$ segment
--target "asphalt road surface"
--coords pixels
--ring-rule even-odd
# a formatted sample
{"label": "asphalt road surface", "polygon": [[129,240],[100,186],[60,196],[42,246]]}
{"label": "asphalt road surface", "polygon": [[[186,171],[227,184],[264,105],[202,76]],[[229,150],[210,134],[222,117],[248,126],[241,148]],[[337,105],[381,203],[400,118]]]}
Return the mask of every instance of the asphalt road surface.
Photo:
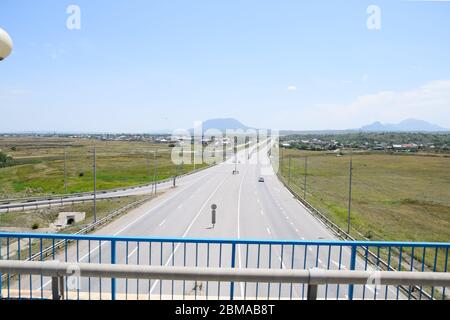
{"label": "asphalt road surface", "polygon": [[[178,187],[166,190],[163,194],[99,230],[94,234],[116,236],[188,238],[274,239],[287,240],[337,240],[327,228],[307,211],[280,182],[268,163],[267,146],[261,147],[259,151],[250,152],[252,161],[248,161],[248,152],[239,151],[236,164],[231,160],[184,178]],[[350,248],[310,247],[238,245],[236,249],[236,268],[299,268],[348,269],[350,264]],[[156,242],[151,244],[117,243],[117,263],[187,266],[231,266],[231,246],[219,245],[167,243],[162,245]],[[198,283],[179,281],[118,280],[117,285],[117,297],[131,299],[190,298],[228,299],[230,292],[230,283]],[[236,299],[269,298],[273,299],[302,298],[306,293],[304,285],[236,283],[234,291]],[[57,258],[62,261],[99,262],[110,263],[109,242],[97,242],[88,243],[80,242],[77,247],[71,245],[66,252],[61,252]],[[83,279],[79,287],[70,294],[85,298],[90,293],[92,298],[108,298],[110,289],[111,279]],[[348,299],[348,286],[319,286],[319,298]],[[40,296],[42,289],[46,296],[50,295],[51,287],[49,278],[33,277],[31,281],[35,296]],[[355,286],[355,299],[373,297],[376,290],[370,287]],[[396,298],[396,287],[383,287],[378,293],[377,299]],[[211,222],[211,204],[217,204],[217,222],[213,228]],[[22,277],[21,286],[24,295],[30,288],[30,277]],[[356,269],[365,269],[364,262],[357,259]],[[236,166],[239,174],[231,174]],[[259,182],[259,177],[264,177],[264,182]]]}

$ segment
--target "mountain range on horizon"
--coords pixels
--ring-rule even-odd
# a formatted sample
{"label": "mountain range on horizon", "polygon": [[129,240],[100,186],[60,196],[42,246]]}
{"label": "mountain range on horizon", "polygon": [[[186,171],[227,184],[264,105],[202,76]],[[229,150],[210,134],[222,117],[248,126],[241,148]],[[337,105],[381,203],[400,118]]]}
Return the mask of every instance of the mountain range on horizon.
{"label": "mountain range on horizon", "polygon": [[382,123],[378,121],[374,122],[371,124],[363,126],[359,129],[360,131],[381,132],[435,132],[450,131],[450,129],[444,128],[435,124],[433,124],[423,120],[413,119],[407,119],[397,123]]}
{"label": "mountain range on horizon", "polygon": [[[211,129],[215,129],[224,132],[227,130],[247,130],[252,128],[244,124],[238,120],[234,118],[214,118],[216,119],[211,119],[203,121],[202,124],[202,130],[205,131]],[[195,130],[193,128],[189,130],[191,131]]]}
{"label": "mountain range on horizon", "polygon": [[[327,130],[306,130],[304,131],[325,132],[352,132],[356,131],[373,132],[443,132],[450,131],[449,129],[433,124],[423,120],[409,118],[398,123],[383,123],[379,121],[374,122],[356,129],[340,130],[333,129]],[[202,123],[203,131],[210,129],[217,129],[220,131],[225,132],[227,128],[234,130],[239,129],[246,130],[252,128],[233,118],[217,118],[207,120]],[[290,130],[281,130],[284,131],[292,131]]]}

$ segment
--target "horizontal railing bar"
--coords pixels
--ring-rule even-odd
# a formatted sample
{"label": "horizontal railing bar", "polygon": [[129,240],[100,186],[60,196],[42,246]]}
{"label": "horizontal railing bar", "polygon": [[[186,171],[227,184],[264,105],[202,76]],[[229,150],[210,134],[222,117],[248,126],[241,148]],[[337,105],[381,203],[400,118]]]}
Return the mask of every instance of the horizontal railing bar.
{"label": "horizontal railing bar", "polygon": [[255,239],[236,239],[180,238],[141,237],[108,236],[94,235],[59,234],[24,233],[0,233],[0,238],[52,239],[73,240],[86,240],[109,241],[149,242],[178,243],[199,243],[222,244],[250,244],[295,245],[344,246],[355,247],[353,246],[372,247],[402,247],[407,248],[415,247],[450,248],[450,243],[444,242],[404,242],[382,241],[351,241],[329,240],[277,240]]}
{"label": "horizontal railing bar", "polygon": [[0,261],[0,272],[27,275],[41,275],[51,277],[76,276],[85,277],[136,279],[181,280],[194,281],[219,281],[277,283],[306,283],[314,285],[333,284],[408,285],[440,286],[445,287],[450,286],[450,273],[432,272],[413,272],[403,271],[399,272],[379,271],[322,270],[321,269],[301,270],[271,269],[247,269],[225,268],[183,267],[150,266],[136,265],[120,265],[48,262]]}

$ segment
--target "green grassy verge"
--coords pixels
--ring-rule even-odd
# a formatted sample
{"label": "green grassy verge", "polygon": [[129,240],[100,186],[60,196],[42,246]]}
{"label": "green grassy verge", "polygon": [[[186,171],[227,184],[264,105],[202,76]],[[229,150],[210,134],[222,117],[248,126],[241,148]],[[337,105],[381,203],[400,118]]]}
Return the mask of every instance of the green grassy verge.
{"label": "green grassy verge", "polygon": [[[53,138],[0,138],[0,149],[13,157],[16,165],[0,168],[0,198],[34,196],[65,193],[64,182],[64,148],[66,148],[67,192],[74,193],[89,191],[93,191],[93,161],[92,150],[95,142],[97,157],[97,190],[132,186],[165,179],[177,175],[186,173],[194,169],[194,165],[177,166],[171,162],[171,149],[166,145],[154,145],[144,142],[112,141],[99,141],[75,139]],[[206,165],[195,165],[196,170]],[[158,148],[158,153],[155,161],[154,153]],[[156,163],[158,168],[155,176],[154,168]]]}

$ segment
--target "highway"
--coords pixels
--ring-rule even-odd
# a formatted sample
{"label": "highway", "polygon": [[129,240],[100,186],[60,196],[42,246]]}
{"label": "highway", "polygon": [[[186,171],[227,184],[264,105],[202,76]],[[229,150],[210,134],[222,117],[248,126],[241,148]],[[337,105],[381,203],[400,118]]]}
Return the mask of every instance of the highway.
{"label": "highway", "polygon": [[[178,187],[169,189],[155,199],[146,203],[94,233],[98,235],[185,238],[275,239],[286,240],[337,240],[327,228],[307,211],[280,182],[269,166],[262,164],[269,162],[267,145],[252,153],[250,164],[246,151],[239,151],[237,167],[239,174],[232,174],[235,164],[231,160],[185,177]],[[237,245],[236,268],[300,268],[347,269],[350,264],[350,252],[348,248],[318,251],[316,246],[298,248],[275,246],[273,248]],[[231,247],[173,244],[145,246],[134,244],[118,243],[116,263],[205,266],[230,266]],[[117,280],[118,298],[145,299],[193,297],[203,297],[228,298],[230,283],[199,284],[177,281],[173,282]],[[302,298],[305,294],[304,286],[256,284],[235,284],[235,299],[252,298]],[[85,244],[81,242],[78,248],[71,246],[66,253],[59,253],[58,260],[108,263],[110,259],[109,242]],[[107,296],[110,286],[110,279],[82,279],[80,291],[82,295],[89,291],[93,293],[101,291]],[[319,297],[347,299],[348,288],[336,285],[319,288]],[[50,279],[33,276],[32,285],[38,296],[42,287],[50,295]],[[355,287],[355,298],[373,294],[373,289],[362,291],[362,286]],[[211,204],[217,204],[217,222],[213,229],[211,222]],[[387,288],[388,298],[395,298],[396,288]],[[364,264],[357,258],[356,269],[365,269]],[[29,281],[22,281],[21,288],[29,290]],[[384,288],[379,298],[384,298]],[[264,176],[264,182],[257,181]]]}

